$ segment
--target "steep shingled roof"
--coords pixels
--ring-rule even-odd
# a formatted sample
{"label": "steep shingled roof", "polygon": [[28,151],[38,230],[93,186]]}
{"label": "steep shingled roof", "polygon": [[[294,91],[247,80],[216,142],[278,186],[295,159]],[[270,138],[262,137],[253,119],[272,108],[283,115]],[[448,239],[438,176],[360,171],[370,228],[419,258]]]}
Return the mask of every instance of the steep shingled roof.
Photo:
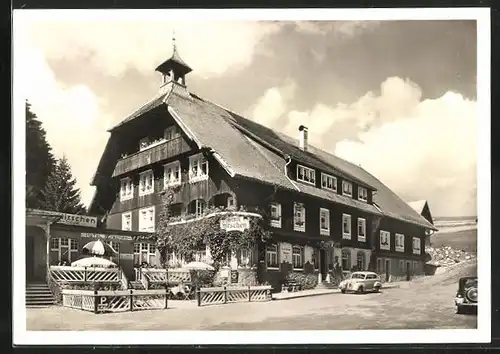
{"label": "steep shingled roof", "polygon": [[[257,180],[291,190],[297,190],[315,197],[331,201],[380,215],[380,209],[383,215],[431,229],[436,229],[379,180],[360,167],[310,145],[307,152],[300,150],[295,139],[274,131],[193,94],[189,100],[173,91],[162,98],[161,102],[154,100],[150,102],[151,107],[165,104],[175,120],[196,142],[200,149],[207,148],[218,154],[227,169],[233,176]],[[371,205],[325,190],[289,180],[284,171],[285,156],[289,156],[305,164],[354,181],[375,190],[374,201],[378,206]],[[117,127],[133,119],[139,118],[145,111],[141,108],[141,113],[134,113],[123,121]]]}

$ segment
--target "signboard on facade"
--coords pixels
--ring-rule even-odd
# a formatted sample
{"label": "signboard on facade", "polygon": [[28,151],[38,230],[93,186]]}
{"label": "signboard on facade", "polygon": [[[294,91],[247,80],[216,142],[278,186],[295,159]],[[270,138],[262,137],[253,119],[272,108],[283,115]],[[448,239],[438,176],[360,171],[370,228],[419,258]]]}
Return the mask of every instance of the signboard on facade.
{"label": "signboard on facade", "polygon": [[292,246],[290,243],[286,243],[282,242],[280,245],[280,258],[281,262],[292,263]]}
{"label": "signboard on facade", "polygon": [[222,218],[220,221],[220,228],[226,231],[240,231],[242,232],[250,227],[250,224],[249,219],[242,216],[228,216],[230,217]]}
{"label": "signboard on facade", "polygon": [[231,270],[231,283],[238,283],[238,271],[236,270]]}
{"label": "signboard on facade", "polygon": [[132,236],[120,235],[115,235],[111,234],[107,235],[108,234],[92,233],[88,233],[82,232],[81,235],[82,238],[90,238],[107,240],[126,241],[131,241],[133,240]]}
{"label": "signboard on facade", "polygon": [[56,222],[62,224],[79,226],[92,227],[96,227],[97,225],[97,217],[95,217],[84,215],[62,213],[62,217]]}
{"label": "signboard on facade", "polygon": [[125,253],[120,253],[120,258],[126,260],[133,260],[133,254]]}

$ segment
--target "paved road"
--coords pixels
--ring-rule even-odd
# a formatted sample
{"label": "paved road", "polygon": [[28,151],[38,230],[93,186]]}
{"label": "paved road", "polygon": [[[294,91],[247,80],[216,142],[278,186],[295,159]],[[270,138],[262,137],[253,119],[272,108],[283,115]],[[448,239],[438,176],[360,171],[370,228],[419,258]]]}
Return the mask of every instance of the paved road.
{"label": "paved road", "polygon": [[203,307],[179,306],[165,310],[147,311],[96,315],[78,310],[58,307],[43,309],[27,309],[27,330],[204,330],[314,330],[369,329],[430,329],[477,328],[477,317],[473,315],[458,315],[454,314],[453,299],[456,289],[456,284],[434,286],[430,287],[424,284],[411,284],[410,288],[388,289],[380,293],[360,295],[337,294],[259,303],[243,303]]}

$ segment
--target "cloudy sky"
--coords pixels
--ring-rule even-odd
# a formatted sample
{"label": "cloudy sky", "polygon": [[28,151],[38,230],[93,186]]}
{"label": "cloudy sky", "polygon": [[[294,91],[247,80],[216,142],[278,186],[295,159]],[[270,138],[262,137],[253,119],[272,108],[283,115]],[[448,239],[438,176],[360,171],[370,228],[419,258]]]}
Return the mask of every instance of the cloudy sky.
{"label": "cloudy sky", "polygon": [[94,191],[89,184],[108,137],[107,130],[155,94],[159,87],[161,77],[153,69],[171,54],[172,29],[175,28],[177,46],[182,58],[195,70],[186,78],[189,90],[274,129],[296,136],[298,126],[303,123],[309,127],[311,143],[362,166],[384,182],[406,200],[428,199],[434,216],[476,215],[476,128],[476,21],[361,21],[307,22],[194,21],[186,22],[118,20],[101,19],[76,21],[72,20],[42,20],[26,22],[18,39],[22,42],[22,54],[18,59],[22,63],[25,94],[47,130],[48,139],[57,156],[66,155],[78,180],[84,202],[88,204]]}

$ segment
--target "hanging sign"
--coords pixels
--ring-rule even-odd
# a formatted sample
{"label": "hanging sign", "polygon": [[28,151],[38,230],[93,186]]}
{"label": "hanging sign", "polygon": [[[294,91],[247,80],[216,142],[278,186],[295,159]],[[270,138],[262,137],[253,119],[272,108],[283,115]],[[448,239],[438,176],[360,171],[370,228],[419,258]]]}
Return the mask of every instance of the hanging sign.
{"label": "hanging sign", "polygon": [[71,214],[65,213],[61,213],[62,217],[57,222],[57,223],[62,224],[79,226],[92,227],[96,227],[97,225],[97,217],[95,217],[84,215]]}
{"label": "hanging sign", "polygon": [[226,231],[239,231],[243,232],[244,231],[250,227],[250,224],[249,219],[241,216],[228,216],[230,217],[222,218],[220,221],[220,228]]}

